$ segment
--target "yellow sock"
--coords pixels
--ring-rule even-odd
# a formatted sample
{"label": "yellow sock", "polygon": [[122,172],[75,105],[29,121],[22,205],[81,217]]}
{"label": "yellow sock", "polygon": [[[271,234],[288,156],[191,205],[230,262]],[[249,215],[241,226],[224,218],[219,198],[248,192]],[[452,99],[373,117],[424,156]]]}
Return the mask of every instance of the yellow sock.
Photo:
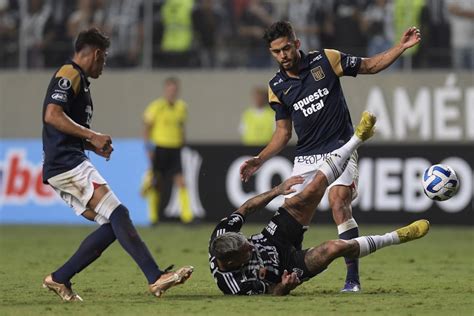
{"label": "yellow sock", "polygon": [[152,225],[153,224],[157,224],[159,219],[159,210],[160,194],[156,189],[152,189],[148,191],[146,196],[148,204],[149,215],[149,219]]}
{"label": "yellow sock", "polygon": [[191,210],[190,204],[190,200],[188,192],[189,191],[185,188],[180,188],[179,191],[179,200],[181,208],[181,211],[180,218],[183,223],[190,223],[193,219],[193,214]]}

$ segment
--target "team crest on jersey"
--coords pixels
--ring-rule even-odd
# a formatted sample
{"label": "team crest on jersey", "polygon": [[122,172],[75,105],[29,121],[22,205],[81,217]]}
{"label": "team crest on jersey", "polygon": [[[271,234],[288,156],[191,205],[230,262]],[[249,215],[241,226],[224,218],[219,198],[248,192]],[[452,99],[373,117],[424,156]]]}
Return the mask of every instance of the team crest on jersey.
{"label": "team crest on jersey", "polygon": [[316,68],[311,69],[311,73],[315,81],[319,81],[324,78],[325,78],[325,74],[321,66],[314,67]]}
{"label": "team crest on jersey", "polygon": [[69,79],[63,77],[59,80],[58,84],[61,89],[66,90],[70,88],[71,87],[71,83]]}

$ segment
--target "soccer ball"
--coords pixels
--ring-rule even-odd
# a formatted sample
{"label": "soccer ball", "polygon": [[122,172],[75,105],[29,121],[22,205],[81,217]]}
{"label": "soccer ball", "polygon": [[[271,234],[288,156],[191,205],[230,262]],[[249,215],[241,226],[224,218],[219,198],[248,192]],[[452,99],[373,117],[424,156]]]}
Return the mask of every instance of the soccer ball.
{"label": "soccer ball", "polygon": [[444,201],[449,199],[454,196],[457,192],[459,187],[459,181],[457,176],[454,170],[450,167],[446,165],[440,164],[436,164],[426,169],[423,175],[422,181],[424,192],[430,199],[438,201]]}

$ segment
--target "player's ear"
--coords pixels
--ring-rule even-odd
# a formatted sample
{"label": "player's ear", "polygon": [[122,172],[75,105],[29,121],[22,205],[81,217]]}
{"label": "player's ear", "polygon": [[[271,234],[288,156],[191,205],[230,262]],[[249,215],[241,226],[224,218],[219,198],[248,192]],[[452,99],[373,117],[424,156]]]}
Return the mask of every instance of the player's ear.
{"label": "player's ear", "polygon": [[97,48],[95,49],[94,50],[94,60],[97,61],[99,60],[101,54],[101,50]]}
{"label": "player's ear", "polygon": [[298,51],[299,47],[300,49],[301,43],[299,39],[296,39],[295,42],[295,46]]}

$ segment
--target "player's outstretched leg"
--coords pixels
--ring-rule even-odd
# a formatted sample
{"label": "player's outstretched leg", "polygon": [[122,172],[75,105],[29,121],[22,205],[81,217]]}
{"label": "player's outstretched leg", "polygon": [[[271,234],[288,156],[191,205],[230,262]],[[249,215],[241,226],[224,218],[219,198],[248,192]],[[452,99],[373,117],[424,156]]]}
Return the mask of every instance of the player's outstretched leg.
{"label": "player's outstretched leg", "polygon": [[316,247],[310,248],[305,255],[305,263],[309,271],[315,275],[320,273],[325,270],[330,263],[335,259],[340,257],[359,258],[366,256],[384,247],[404,243],[418,239],[426,235],[429,230],[429,222],[426,220],[418,220],[409,225],[383,235],[378,235],[364,236],[348,240],[334,240],[328,241]]}
{"label": "player's outstretched leg", "polygon": [[423,219],[414,222],[409,225],[396,230],[390,233],[387,233],[384,235],[364,236],[353,239],[359,244],[359,257],[363,257],[372,253],[379,249],[387,246],[399,244],[404,243],[418,239],[424,236],[428,233],[430,225],[428,220]]}
{"label": "player's outstretched leg", "polygon": [[369,112],[365,111],[362,114],[361,119],[355,130],[354,134],[346,144],[338,149],[330,153],[320,168],[320,171],[324,173],[329,184],[335,181],[343,172],[352,153],[364,142],[374,135],[376,119],[375,115]]}

